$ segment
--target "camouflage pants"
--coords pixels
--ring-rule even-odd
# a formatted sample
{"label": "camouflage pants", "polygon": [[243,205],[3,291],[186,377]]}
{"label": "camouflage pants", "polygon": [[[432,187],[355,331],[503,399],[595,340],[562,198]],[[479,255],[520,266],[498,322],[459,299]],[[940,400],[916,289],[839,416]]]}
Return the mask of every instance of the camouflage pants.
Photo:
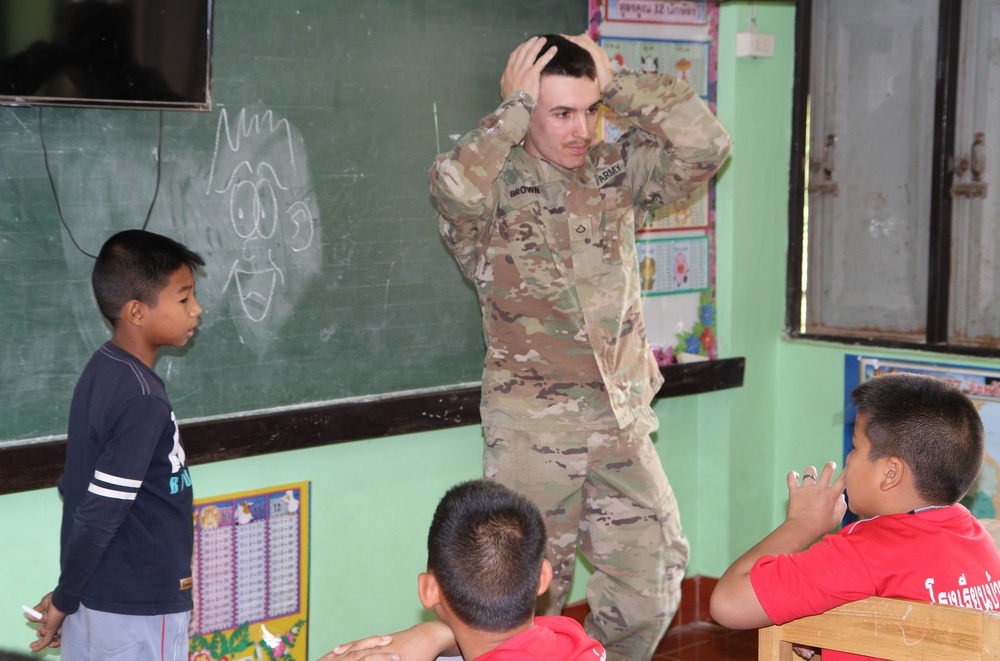
{"label": "camouflage pants", "polygon": [[586,590],[590,611],[584,626],[589,634],[604,644],[610,660],[634,661],[650,658],[680,604],[680,585],[689,557],[689,545],[681,530],[677,502],[648,435],[657,428],[655,415],[647,409],[637,422],[624,429],[563,432],[532,432],[491,427],[485,429],[484,476],[498,481],[526,495],[538,505],[545,517],[549,538],[548,556],[555,574],[543,609],[546,614],[559,614],[565,601],[572,579],[578,546],[595,570]]}

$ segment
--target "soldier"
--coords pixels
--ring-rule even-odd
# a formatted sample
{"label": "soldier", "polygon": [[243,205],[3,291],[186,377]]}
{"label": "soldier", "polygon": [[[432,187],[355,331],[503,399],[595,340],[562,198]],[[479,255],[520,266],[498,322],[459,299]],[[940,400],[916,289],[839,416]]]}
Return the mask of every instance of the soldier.
{"label": "soldier", "polygon": [[[659,425],[650,403],[663,381],[645,335],[634,233],[648,213],[695,190],[716,172],[732,147],[727,132],[687,83],[668,76],[613,69],[606,53],[587,36],[546,35],[529,39],[512,52],[501,80],[502,104],[449,152],[438,156],[430,171],[430,189],[438,210],[442,235],[479,294],[486,346],[481,407],[485,439],[484,474],[528,496],[543,511],[549,536],[547,556],[555,571],[544,612],[558,615],[570,586],[578,545],[595,569],[588,588],[587,632],[605,645],[609,659],[649,659],[676,611],[689,549],[681,527],[675,498],[649,436]],[[604,104],[631,124],[617,143],[596,140],[597,113]],[[338,655],[363,646],[361,642],[334,650]],[[367,639],[369,645],[386,645],[384,639]]]}

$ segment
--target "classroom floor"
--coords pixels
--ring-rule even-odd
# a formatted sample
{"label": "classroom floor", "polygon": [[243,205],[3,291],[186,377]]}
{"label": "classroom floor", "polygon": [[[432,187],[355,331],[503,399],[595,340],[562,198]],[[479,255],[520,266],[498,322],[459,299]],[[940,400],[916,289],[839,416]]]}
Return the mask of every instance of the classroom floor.
{"label": "classroom floor", "polygon": [[[718,579],[704,576],[685,577],[681,587],[682,596],[680,607],[672,623],[657,649],[652,661],[757,661],[758,633],[756,629],[740,631],[724,628],[712,622],[709,611],[710,598]],[[582,600],[565,606],[561,614],[572,618],[583,624],[589,609],[586,601]]]}
{"label": "classroom floor", "polygon": [[757,659],[757,650],[758,634],[757,630],[735,631],[709,623],[693,623],[677,627],[670,628],[658,647],[652,661],[753,661]]}

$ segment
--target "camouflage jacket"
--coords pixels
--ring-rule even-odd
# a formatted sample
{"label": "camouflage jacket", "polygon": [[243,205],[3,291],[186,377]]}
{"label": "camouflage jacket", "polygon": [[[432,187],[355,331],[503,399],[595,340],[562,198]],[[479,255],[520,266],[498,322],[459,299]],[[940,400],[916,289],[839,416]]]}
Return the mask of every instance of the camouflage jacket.
{"label": "camouflage jacket", "polygon": [[452,151],[438,156],[430,171],[430,187],[440,218],[440,231],[466,276],[474,283],[480,300],[486,349],[481,410],[484,425],[531,430],[604,429],[629,425],[663,383],[645,335],[634,233],[649,211],[693,191],[713,175],[732,148],[727,132],[687,83],[668,76],[621,71],[602,92],[604,104],[632,124],[615,144],[595,142],[584,164],[572,172],[530,155],[521,146],[535,101],[521,91],[511,95],[473,131],[463,137]]}

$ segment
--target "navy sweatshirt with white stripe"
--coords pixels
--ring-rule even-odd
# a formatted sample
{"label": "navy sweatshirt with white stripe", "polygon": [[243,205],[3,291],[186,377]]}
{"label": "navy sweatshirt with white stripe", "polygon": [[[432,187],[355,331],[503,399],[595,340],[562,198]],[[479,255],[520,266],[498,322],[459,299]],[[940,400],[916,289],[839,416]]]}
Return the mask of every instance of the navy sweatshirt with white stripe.
{"label": "navy sweatshirt with white stripe", "polygon": [[108,341],[92,356],[75,388],[70,410],[66,462],[58,487],[63,499],[60,580],[52,598],[54,605],[66,614],[77,612],[80,602],[92,610],[131,615],[157,615],[192,610],[191,565],[193,543],[191,482],[177,425],[161,379],[137,358]]}

